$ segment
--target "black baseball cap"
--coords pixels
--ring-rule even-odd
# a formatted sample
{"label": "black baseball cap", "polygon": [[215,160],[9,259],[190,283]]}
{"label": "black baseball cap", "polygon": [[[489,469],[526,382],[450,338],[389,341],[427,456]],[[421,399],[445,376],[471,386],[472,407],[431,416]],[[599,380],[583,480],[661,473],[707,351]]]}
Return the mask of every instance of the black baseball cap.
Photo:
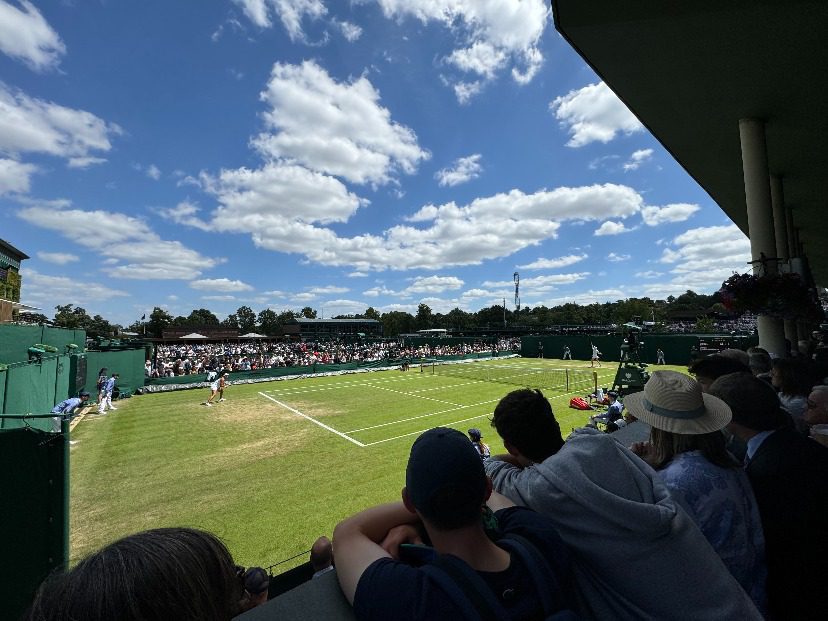
{"label": "black baseball cap", "polygon": [[472,428],[468,430],[468,435],[473,438],[477,440],[481,439],[482,435],[481,431],[477,428]]}
{"label": "black baseball cap", "polygon": [[479,510],[485,500],[487,479],[479,454],[466,436],[457,430],[438,427],[422,433],[412,446],[406,472],[406,484],[408,495],[415,508],[427,518],[440,517],[440,521],[453,522],[452,517]]}

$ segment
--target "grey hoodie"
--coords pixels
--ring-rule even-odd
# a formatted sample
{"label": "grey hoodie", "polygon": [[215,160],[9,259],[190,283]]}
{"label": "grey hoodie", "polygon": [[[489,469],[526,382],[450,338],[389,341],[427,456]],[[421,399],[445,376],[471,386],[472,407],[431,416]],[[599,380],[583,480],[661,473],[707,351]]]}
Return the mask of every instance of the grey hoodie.
{"label": "grey hoodie", "polygon": [[551,518],[564,541],[573,552],[578,612],[587,619],[637,620],[740,620],[763,619],[751,600],[727,569],[691,518],[675,503],[653,469],[607,434],[585,428],[574,433],[557,454],[524,470],[496,460],[486,461],[486,471],[491,477],[496,490],[518,504],[526,506]]}

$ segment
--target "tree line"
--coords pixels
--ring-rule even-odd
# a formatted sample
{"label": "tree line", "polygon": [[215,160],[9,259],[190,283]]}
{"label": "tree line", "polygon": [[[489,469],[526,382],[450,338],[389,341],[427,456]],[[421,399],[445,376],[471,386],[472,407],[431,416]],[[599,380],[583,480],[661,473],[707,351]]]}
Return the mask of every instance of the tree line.
{"label": "tree line", "polygon": [[[677,317],[703,319],[710,313],[727,314],[716,293],[706,296],[689,290],[677,297],[671,296],[664,300],[653,300],[647,297],[581,305],[568,303],[552,307],[540,306],[521,308],[519,312],[495,304],[472,313],[456,307],[447,313],[434,312],[427,304],[419,303],[415,315],[401,310],[382,313],[369,306],[363,313],[337,316],[332,318],[358,318],[372,319],[382,322],[384,335],[390,337],[419,330],[440,328],[460,332],[477,329],[501,328],[505,325],[535,328],[556,325],[599,325],[627,323],[637,316],[643,320],[661,323]],[[317,310],[307,306],[299,310],[284,310],[278,313],[269,307],[256,313],[250,306],[242,306],[222,320],[207,308],[195,309],[187,316],[174,316],[160,307],[155,307],[151,313],[125,327],[111,323],[99,315],[92,317],[80,305],[58,305],[53,319],[41,314],[24,315],[26,321],[33,323],[50,323],[59,328],[84,329],[90,337],[109,337],[125,331],[160,338],[164,328],[213,325],[237,329],[242,333],[256,332],[270,336],[279,336],[283,325],[298,317],[318,318]]]}

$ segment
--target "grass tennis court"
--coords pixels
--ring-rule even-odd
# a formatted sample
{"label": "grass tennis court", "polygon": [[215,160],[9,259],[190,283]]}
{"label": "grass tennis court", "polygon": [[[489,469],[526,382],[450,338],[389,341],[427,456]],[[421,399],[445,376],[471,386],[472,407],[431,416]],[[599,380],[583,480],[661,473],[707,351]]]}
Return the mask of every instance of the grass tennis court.
{"label": "grass tennis court", "polygon": [[[372,504],[399,499],[409,447],[418,433],[435,426],[449,426],[463,431],[478,426],[494,452],[503,452],[503,446],[487,419],[498,400],[518,386],[455,375],[446,375],[413,366],[409,372],[387,371],[232,386],[226,392],[226,401],[209,408],[200,405],[210,393],[207,389],[143,395],[117,403],[118,412],[84,418],[72,433],[71,476],[71,533],[72,561],[122,535],[149,528],[176,525],[200,527],[219,534],[240,564],[266,566],[308,549],[318,535],[330,535],[337,520]],[[589,362],[527,359],[510,359],[475,364],[499,366],[513,376],[525,369],[529,386],[537,386],[538,369],[589,369]],[[590,413],[568,409],[570,396],[587,394],[581,389],[567,393],[546,391],[564,433],[584,423]],[[618,365],[609,363],[597,370],[599,385],[610,386]]]}

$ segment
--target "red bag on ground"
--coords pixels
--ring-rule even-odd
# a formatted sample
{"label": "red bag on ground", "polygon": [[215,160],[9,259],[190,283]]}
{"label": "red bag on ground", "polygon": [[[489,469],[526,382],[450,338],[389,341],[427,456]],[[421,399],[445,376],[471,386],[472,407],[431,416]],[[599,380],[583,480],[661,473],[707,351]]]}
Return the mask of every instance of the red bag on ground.
{"label": "red bag on ground", "polygon": [[579,410],[591,410],[593,409],[585,399],[581,397],[574,397],[570,400],[569,407]]}

